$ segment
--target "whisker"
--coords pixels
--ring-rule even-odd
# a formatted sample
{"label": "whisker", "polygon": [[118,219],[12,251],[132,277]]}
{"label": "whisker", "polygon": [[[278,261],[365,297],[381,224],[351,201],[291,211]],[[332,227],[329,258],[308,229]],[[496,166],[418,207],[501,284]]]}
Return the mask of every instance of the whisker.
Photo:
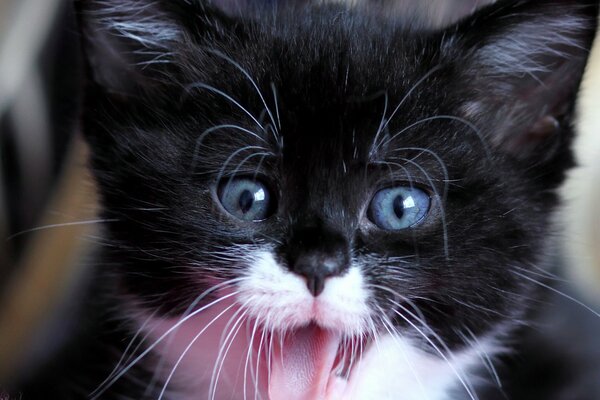
{"label": "whisker", "polygon": [[205,89],[221,96],[232,103],[253,120],[256,125],[261,128],[262,131],[266,131],[265,130],[264,126],[260,123],[256,117],[245,108],[235,99],[224,92],[216,88],[206,84],[199,82],[188,85],[183,89],[187,92],[193,89]]}
{"label": "whisker", "polygon": [[492,159],[491,152],[480,130],[474,124],[467,120],[456,116],[450,115],[437,115],[435,116],[427,117],[413,123],[402,129],[398,132],[388,138],[383,142],[381,146],[386,146],[395,139],[402,134],[409,130],[425,123],[437,120],[450,120],[459,122],[465,125],[476,134],[481,143],[485,153],[488,160]]}
{"label": "whisker", "polygon": [[175,363],[166,379],[157,400],[162,400],[163,395],[164,395],[169,384],[176,371],[183,359],[190,349],[194,344],[207,329],[227,312],[237,304],[231,304],[222,311],[215,317],[210,321],[201,329],[199,333],[194,336],[194,337],[186,347],[179,357]]}
{"label": "whisker", "polygon": [[[393,312],[415,329],[443,359],[451,369],[465,389],[471,400],[478,400],[476,393],[472,389],[471,384],[466,382],[462,374],[459,373],[455,366],[450,360],[430,338],[417,326],[409,319],[401,313],[394,309]],[[392,304],[401,309],[412,317],[420,321],[423,326],[427,326],[424,322],[420,320],[412,313],[399,303],[389,300]],[[431,334],[435,337],[450,355],[452,355],[452,353],[437,334],[433,330],[429,329]]]}
{"label": "whisker", "polygon": [[144,322],[136,332],[132,338],[129,342],[120,358],[117,362],[114,368],[105,379],[98,386],[90,395],[93,395],[115,375],[124,362],[128,362],[148,336],[149,334],[148,332],[138,344],[132,351],[131,355],[128,356],[129,351],[133,346],[139,336],[156,314],[158,310],[155,310]]}
{"label": "whisker", "polygon": [[[257,353],[256,367],[255,369],[251,367],[253,379],[255,383],[255,388],[254,399],[256,400],[260,398],[259,383],[260,371],[259,366],[260,368],[261,355],[263,348],[264,339],[266,338],[266,330],[264,326],[268,326],[268,323],[264,324],[259,345]],[[272,355],[271,347],[272,341],[272,333],[271,335],[268,352],[267,371],[267,376],[270,380],[270,358]]]}
{"label": "whisker", "polygon": [[[265,99],[256,82],[244,68],[237,62],[228,56],[218,50],[211,48],[205,48],[206,51],[217,56],[228,62],[241,72],[250,82],[256,91],[262,102],[274,126],[276,123],[272,113],[265,100]],[[276,143],[278,143],[278,136],[277,127],[273,132]]]}
{"label": "whisker", "polygon": [[118,222],[118,219],[98,219],[94,220],[76,221],[73,222],[59,223],[40,226],[25,230],[11,235],[6,238],[7,242],[17,237],[21,236],[25,234],[31,233],[43,230],[65,227],[69,227],[83,225],[90,225],[103,223],[108,222]]}
{"label": "whisker", "polygon": [[385,93],[384,102],[384,108],[380,122],[373,141],[374,144],[377,144],[379,140],[379,137],[383,131],[386,124],[386,117],[388,106],[389,100],[389,96],[387,92]]}
{"label": "whisker", "polygon": [[237,166],[236,168],[231,175],[231,176],[228,183],[230,184],[244,164],[254,157],[261,157],[261,161],[260,159],[259,165],[255,173],[254,177],[256,177],[259,171],[258,168],[260,168],[265,157],[272,155],[272,153],[257,152],[249,155],[242,160]]}
{"label": "whisker", "polygon": [[[437,65],[432,68],[419,79],[411,88],[400,101],[399,103],[392,112],[383,126],[379,131],[380,132],[386,129],[389,124],[393,119],[399,110],[406,101],[419,86],[426,81],[429,77],[442,68],[442,65]],[[372,158],[378,152],[381,145],[374,141],[374,147],[369,153]],[[374,138],[378,140],[378,137]]]}
{"label": "whisker", "polygon": [[[225,361],[231,347],[243,324],[246,320],[246,316],[250,312],[246,309],[239,317],[237,321],[233,325],[231,329],[229,334],[223,343],[223,346],[227,346],[222,356],[217,358],[217,362],[219,366],[213,386],[211,378],[212,393],[211,400],[214,400],[217,392],[218,384]],[[240,310],[244,310],[241,307]],[[219,353],[221,354],[221,350]],[[213,372],[214,375],[214,369]]]}
{"label": "whisker", "polygon": [[276,111],[277,120],[277,124],[280,130],[282,129],[281,124],[279,108],[276,88],[274,83],[272,82],[270,86],[273,94],[275,107]]}
{"label": "whisker", "polygon": [[[107,383],[103,388],[99,387],[91,398],[91,400],[96,400],[111,386],[122,377],[136,364],[153,350],[161,342],[184,323],[195,316],[209,308],[223,301],[236,295],[236,293],[232,293],[221,297],[206,305],[193,312],[181,319],[164,333],[150,345],[138,356],[126,366]],[[208,290],[204,295],[207,295],[212,291]]]}
{"label": "whisker", "polygon": [[463,328],[469,333],[473,340],[476,344],[478,348],[478,353],[483,358],[484,364],[490,373],[499,388],[502,389],[503,386],[498,373],[489,354],[485,350],[485,349],[475,334],[467,327]]}
{"label": "whisker", "polygon": [[[267,372],[267,380],[270,381],[271,379],[272,364],[273,350],[274,346],[273,345],[273,340],[274,334],[272,330],[269,335],[268,351]],[[270,320],[267,318],[265,326],[269,326]],[[257,373],[258,371],[258,363],[257,365]],[[256,397],[255,395],[255,400],[257,400]]]}
{"label": "whisker", "polygon": [[424,315],[420,309],[410,299],[402,295],[388,287],[381,285],[373,284],[369,284],[369,288],[370,287],[383,290],[406,302],[411,305],[418,317],[417,319],[420,321],[425,321],[426,319]]}
{"label": "whisker", "polygon": [[379,306],[376,307],[379,309],[380,314],[379,319],[382,324],[388,333],[394,340],[397,344],[411,372],[418,384],[422,395],[429,400],[429,397],[425,391],[423,383],[413,365],[408,357],[404,348],[398,341],[397,334],[402,339],[402,335],[392,324],[385,316],[385,311]]}
{"label": "whisker", "polygon": [[517,275],[529,281],[549,290],[575,303],[590,312],[595,316],[600,318],[600,313],[595,310],[581,301],[557,289],[543,283],[535,279],[513,270],[511,270],[512,273]]}
{"label": "whisker", "polygon": [[449,180],[449,173],[446,164],[440,156],[435,152],[429,149],[418,147],[400,147],[402,148],[395,149],[393,153],[406,150],[411,151],[419,151],[430,155],[435,158],[439,165],[442,170],[444,177],[444,203],[447,196]]}
{"label": "whisker", "polygon": [[512,268],[517,269],[525,273],[530,273],[528,274],[534,275],[541,278],[550,280],[563,283],[569,283],[571,282],[567,279],[562,278],[543,269],[537,266],[533,263],[528,265],[538,271],[529,270],[525,268],[514,265],[513,264]]}
{"label": "whisker", "polygon": [[211,376],[211,380],[209,388],[209,398],[214,400],[216,390],[216,386],[218,382],[217,374],[220,372],[221,358],[227,346],[229,339],[234,332],[239,322],[242,320],[245,313],[243,308],[239,307],[229,319],[227,323],[223,329],[221,337],[219,344],[219,348],[215,362],[213,367],[213,371]]}
{"label": "whisker", "polygon": [[[239,149],[233,152],[227,159],[221,168],[217,178],[217,182],[221,180],[229,164],[232,160],[234,157],[243,152],[249,150],[262,150],[264,151],[265,149],[259,146],[246,146],[244,147]],[[272,153],[268,153],[268,155],[273,155]],[[265,154],[263,153],[255,153],[258,154]]]}
{"label": "whisker", "polygon": [[[247,400],[247,380],[249,363],[251,362],[251,354],[253,351],[253,345],[256,333],[259,323],[258,324],[259,319],[255,319],[254,326],[250,338],[244,367],[243,382],[243,394],[244,400]],[[256,384],[255,385],[255,390],[259,390]],[[257,357],[260,357],[260,350],[259,353]]]}
{"label": "whisker", "polygon": [[190,168],[193,172],[197,166],[196,162],[198,153],[200,148],[203,144],[205,138],[210,134],[218,131],[224,129],[234,129],[240,131],[249,135],[253,137],[266,144],[268,144],[266,140],[262,137],[256,133],[250,130],[234,124],[220,124],[207,129],[196,139],[196,143],[192,159],[192,164]]}
{"label": "whisker", "polygon": [[266,157],[270,155],[263,153],[256,167],[255,172],[253,176],[253,179],[257,179],[257,177],[261,170],[262,165]]}
{"label": "whisker", "polygon": [[414,180],[408,169],[402,165],[398,163],[386,161],[378,161],[373,163],[373,164],[378,165],[384,165],[389,168],[388,169],[392,181],[394,180],[393,177],[394,176],[393,171],[391,167],[394,166],[401,168],[407,176],[411,189],[414,185]]}

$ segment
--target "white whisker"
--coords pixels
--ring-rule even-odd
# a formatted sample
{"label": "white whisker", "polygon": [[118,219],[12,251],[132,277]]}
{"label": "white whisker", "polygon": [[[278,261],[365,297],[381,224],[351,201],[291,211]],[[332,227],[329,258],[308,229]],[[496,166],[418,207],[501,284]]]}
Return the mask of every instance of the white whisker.
{"label": "white whisker", "polygon": [[401,333],[393,326],[389,319],[385,317],[385,311],[379,306],[376,307],[379,309],[380,315],[380,320],[382,324],[390,336],[393,338],[401,352],[403,357],[409,368],[411,372],[418,384],[422,395],[427,399],[429,398],[426,392],[422,381],[418,373],[407,355],[403,345],[398,340],[398,336],[402,337]]}
{"label": "white whisker", "polygon": [[271,83],[271,88],[273,95],[276,112],[277,120],[277,124],[280,130],[282,129],[281,124],[280,114],[279,110],[279,106],[277,98],[277,92],[274,83]]}
{"label": "white whisker", "polygon": [[483,359],[484,364],[496,383],[499,388],[503,388],[499,375],[489,354],[486,352],[484,347],[479,340],[475,334],[467,327],[464,328],[469,334],[474,342],[477,346],[477,352]]}
{"label": "white whisker", "polygon": [[238,311],[244,311],[238,318],[236,322],[232,326],[228,334],[223,342],[219,352],[215,366],[219,366],[215,377],[215,371],[213,368],[213,378],[211,378],[211,384],[209,390],[212,394],[210,398],[214,400],[217,392],[219,380],[224,366],[225,360],[235,340],[235,339],[244,323],[248,314],[248,310],[244,310],[243,305]]}
{"label": "white whisker", "polygon": [[217,50],[211,48],[207,48],[206,51],[219,57],[223,59],[231,64],[243,74],[250,82],[256,91],[262,102],[275,128],[273,132],[275,141],[277,143],[279,142],[278,137],[278,133],[275,120],[272,113],[265,100],[265,99],[256,82],[244,68],[237,62],[228,56],[221,52]]}
{"label": "white whisker", "polygon": [[441,69],[441,65],[437,65],[432,68],[412,86],[410,90],[408,90],[404,97],[403,97],[387,119],[387,121],[380,127],[374,140],[372,149],[369,153],[372,160],[378,152],[381,146],[378,142],[379,134],[385,130],[396,114],[402,106],[417,88],[423,83],[432,75],[436,72]]}
{"label": "white whisker", "polygon": [[198,334],[196,334],[181,354],[173,366],[169,374],[166,379],[157,400],[161,400],[172,378],[183,359],[190,349],[194,344],[207,329],[215,322],[236,305],[237,304],[232,304],[227,307],[216,316],[203,327]]}
{"label": "white whisker", "polygon": [[118,222],[118,219],[97,219],[95,220],[75,221],[71,222],[51,224],[42,226],[40,226],[25,230],[11,235],[6,238],[6,241],[9,241],[13,239],[22,235],[39,231],[44,230],[57,228],[77,226],[84,225],[90,225],[103,223],[110,222]]}
{"label": "white whisker", "polygon": [[256,133],[250,130],[234,124],[222,124],[211,127],[207,129],[196,139],[196,143],[192,159],[192,164],[189,168],[193,171],[195,170],[197,157],[199,150],[203,144],[206,137],[211,134],[220,130],[227,129],[233,129],[247,134],[254,138],[255,138],[264,143],[267,144],[266,140],[262,137]]}
{"label": "white whisker", "polygon": [[264,126],[260,123],[256,117],[245,108],[235,99],[224,92],[218,89],[206,84],[198,82],[199,83],[194,83],[187,86],[185,88],[186,91],[190,91],[192,89],[205,89],[209,91],[213,92],[221,96],[232,103],[253,120],[256,125],[261,128],[262,131],[266,131],[265,130]]}
{"label": "white whisker", "polygon": [[[265,149],[259,146],[246,146],[244,147],[239,149],[233,152],[227,159],[222,166],[217,178],[217,181],[220,181],[225,173],[226,170],[228,165],[232,160],[234,157],[241,153],[245,151],[252,150],[262,150],[264,151]],[[263,154],[269,155],[273,155],[272,153],[268,153],[259,152],[253,154],[265,155]]]}
{"label": "white whisker", "polygon": [[596,316],[600,318],[600,313],[584,303],[577,299],[557,289],[538,281],[535,279],[513,270],[511,272],[529,281],[549,290],[573,302],[582,307]]}
{"label": "white whisker", "polygon": [[[96,400],[111,386],[122,377],[135,365],[146,356],[159,344],[167,337],[176,330],[184,323],[195,316],[209,308],[229,298],[233,297],[236,293],[232,293],[221,297],[206,305],[191,313],[184,318],[180,319],[176,324],[171,327],[150,345],[138,356],[126,366],[108,382],[101,388],[96,389],[96,394],[91,397],[91,400]],[[204,293],[207,295],[211,292],[210,290]]]}
{"label": "white whisker", "polygon": [[147,333],[132,351],[130,356],[128,354],[133,345],[149,323],[154,317],[158,310],[156,310],[148,316],[144,322],[136,332],[132,338],[129,342],[120,358],[117,362],[113,370],[109,374],[98,386],[94,391],[89,394],[92,396],[110,380],[117,372],[124,362],[128,362],[130,359],[136,352],[144,341],[148,337],[149,333]]}
{"label": "white whisker", "polygon": [[[438,353],[451,369],[465,389],[471,400],[479,400],[476,394],[473,390],[471,384],[466,381],[462,373],[459,373],[454,364],[426,334],[408,318],[396,310],[393,312],[407,323],[425,339],[434,350]],[[390,300],[391,303],[405,312],[412,317],[420,321],[423,326],[427,326],[424,321],[419,320],[416,316],[399,303]],[[448,353],[451,357],[452,353],[447,347],[438,335],[432,330],[428,329],[430,332]]]}
{"label": "white whisker", "polygon": [[[243,381],[243,394],[244,400],[247,400],[247,380],[249,364],[251,363],[251,354],[253,351],[253,345],[258,327],[259,323],[257,318],[254,323],[253,329],[250,338],[244,366]],[[258,353],[257,357],[260,357],[260,349]],[[255,390],[258,390],[258,388],[255,384]]]}

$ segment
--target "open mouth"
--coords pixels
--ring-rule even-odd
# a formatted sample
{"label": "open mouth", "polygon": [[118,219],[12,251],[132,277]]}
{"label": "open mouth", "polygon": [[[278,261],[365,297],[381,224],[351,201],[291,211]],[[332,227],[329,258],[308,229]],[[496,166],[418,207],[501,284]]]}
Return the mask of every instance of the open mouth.
{"label": "open mouth", "polygon": [[347,388],[352,372],[367,344],[368,338],[343,338],[340,333],[324,329],[315,324],[308,325],[288,332],[282,335],[275,334],[269,367],[268,391],[270,400],[305,400],[340,399]]}

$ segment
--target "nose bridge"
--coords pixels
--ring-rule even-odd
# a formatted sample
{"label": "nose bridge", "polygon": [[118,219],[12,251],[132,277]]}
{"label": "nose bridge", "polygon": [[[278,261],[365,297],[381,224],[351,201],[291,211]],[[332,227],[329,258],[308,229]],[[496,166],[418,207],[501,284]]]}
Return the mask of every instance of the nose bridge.
{"label": "nose bridge", "polygon": [[321,218],[330,220],[342,209],[347,198],[346,193],[349,175],[348,164],[344,152],[339,150],[344,146],[342,140],[325,143],[315,137],[314,140],[301,140],[294,146],[288,146],[289,150],[293,148],[295,154],[285,158],[286,163],[284,167],[289,173],[287,174],[291,188],[299,191],[301,195],[292,200],[292,208],[297,215],[309,215],[313,214]]}
{"label": "nose bridge", "polygon": [[349,269],[351,241],[356,227],[357,214],[355,210],[354,197],[349,194],[352,179],[341,154],[323,155],[321,162],[311,164],[306,168],[300,168],[297,164],[293,169],[292,179],[287,181],[290,191],[299,194],[288,199],[286,210],[290,212],[287,239],[280,253],[286,260],[287,269],[304,278],[310,292],[316,297],[320,295],[324,289],[328,278],[344,274]]}
{"label": "nose bridge", "polygon": [[286,250],[288,268],[293,272],[305,278],[310,292],[316,297],[324,290],[327,278],[342,275],[348,269],[350,260],[350,246],[349,241],[341,231],[326,225],[319,220],[312,220],[310,223],[298,226],[292,231]]}
{"label": "nose bridge", "polygon": [[353,182],[346,176],[329,171],[322,171],[318,174],[313,174],[308,177],[303,195],[294,206],[294,219],[300,222],[298,230],[312,230],[313,234],[324,236],[333,236],[337,233],[341,235],[343,231],[348,230],[355,222],[353,218],[355,206],[352,202],[353,198],[349,190]]}

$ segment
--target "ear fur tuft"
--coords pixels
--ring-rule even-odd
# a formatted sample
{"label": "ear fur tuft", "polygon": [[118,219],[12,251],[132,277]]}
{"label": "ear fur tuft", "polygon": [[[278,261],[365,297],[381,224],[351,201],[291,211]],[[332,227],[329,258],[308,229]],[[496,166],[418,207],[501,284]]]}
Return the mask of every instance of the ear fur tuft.
{"label": "ear fur tuft", "polygon": [[171,75],[179,52],[188,45],[204,36],[213,38],[224,37],[231,20],[221,9],[212,6],[212,2],[200,0],[77,0],[84,48],[87,58],[92,80],[109,91],[124,93],[136,92],[140,87],[148,88],[151,83],[168,83],[170,79],[164,79]]}
{"label": "ear fur tuft", "polygon": [[457,26],[453,40],[463,43],[469,61],[462,69],[462,82],[469,82],[469,93],[462,93],[466,100],[463,108],[463,116],[489,126],[492,141],[515,155],[527,156],[531,150],[556,135],[562,124],[569,124],[574,102],[597,27],[598,3],[590,0],[512,1],[508,0],[484,9]]}

